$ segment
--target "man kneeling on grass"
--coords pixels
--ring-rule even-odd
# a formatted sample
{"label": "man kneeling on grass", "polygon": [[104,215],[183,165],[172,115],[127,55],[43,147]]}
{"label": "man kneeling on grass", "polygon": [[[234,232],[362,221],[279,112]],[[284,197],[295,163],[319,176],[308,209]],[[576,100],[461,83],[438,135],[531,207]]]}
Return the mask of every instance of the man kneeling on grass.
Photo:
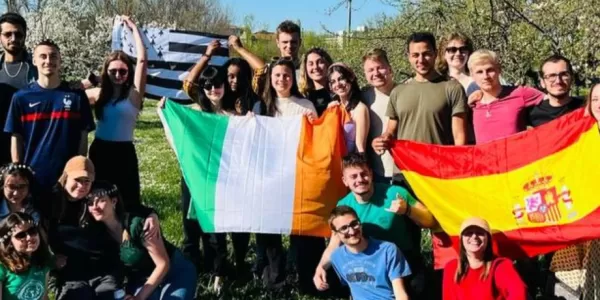
{"label": "man kneeling on grass", "polygon": [[[331,212],[328,223],[335,234],[344,245],[336,249],[332,252],[330,261],[343,283],[349,286],[353,299],[408,299],[403,282],[403,278],[411,274],[408,264],[402,253],[393,243],[363,237],[361,223],[354,209],[348,206],[338,206]],[[316,288],[322,290],[327,289],[327,284],[323,282]]]}

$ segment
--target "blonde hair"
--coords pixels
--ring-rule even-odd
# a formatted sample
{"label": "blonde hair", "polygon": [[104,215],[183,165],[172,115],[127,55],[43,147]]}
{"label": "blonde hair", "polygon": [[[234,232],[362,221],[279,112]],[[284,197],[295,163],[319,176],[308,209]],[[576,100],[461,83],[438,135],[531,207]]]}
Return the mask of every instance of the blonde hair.
{"label": "blonde hair", "polygon": [[482,49],[474,52],[473,53],[469,58],[468,63],[468,67],[471,71],[472,70],[474,66],[479,65],[483,63],[491,63],[500,69],[501,65],[499,59],[497,55],[494,51]]}

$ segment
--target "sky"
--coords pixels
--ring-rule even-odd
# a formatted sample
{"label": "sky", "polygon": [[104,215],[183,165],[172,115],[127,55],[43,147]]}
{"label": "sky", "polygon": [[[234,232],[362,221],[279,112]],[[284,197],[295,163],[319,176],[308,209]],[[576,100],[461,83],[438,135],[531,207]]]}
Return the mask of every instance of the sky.
{"label": "sky", "polygon": [[[268,26],[267,30],[274,31],[277,25],[282,21],[288,19],[295,21],[300,19],[303,30],[321,32],[325,32],[323,25],[330,31],[335,32],[346,29],[347,23],[347,9],[345,4],[329,16],[326,14],[327,10],[334,7],[343,0],[221,0],[220,2],[227,7],[229,7],[234,14],[234,24],[239,26],[243,25],[245,16],[249,15],[253,15],[255,19],[255,30],[262,30],[264,25]],[[384,3],[382,0],[352,0],[352,28],[363,25],[369,20],[379,15],[384,14],[391,16],[396,14],[396,8]]]}

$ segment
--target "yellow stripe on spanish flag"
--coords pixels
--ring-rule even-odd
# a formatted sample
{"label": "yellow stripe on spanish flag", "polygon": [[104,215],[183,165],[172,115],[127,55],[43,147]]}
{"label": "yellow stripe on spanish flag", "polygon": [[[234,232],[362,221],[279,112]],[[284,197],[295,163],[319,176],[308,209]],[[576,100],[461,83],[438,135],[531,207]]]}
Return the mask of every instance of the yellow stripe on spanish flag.
{"label": "yellow stripe on spanish flag", "polygon": [[448,236],[436,239],[436,266],[441,267],[448,258],[440,249],[446,247],[457,248],[460,224],[467,217],[478,216],[487,220],[492,225],[497,254],[514,258],[545,253],[576,243],[600,237],[600,202],[595,189],[600,173],[600,134],[595,120],[583,116],[582,111],[577,111],[543,126],[504,139],[481,145],[456,147],[429,145],[407,141],[396,141],[392,151],[395,160],[418,197],[432,212]]}

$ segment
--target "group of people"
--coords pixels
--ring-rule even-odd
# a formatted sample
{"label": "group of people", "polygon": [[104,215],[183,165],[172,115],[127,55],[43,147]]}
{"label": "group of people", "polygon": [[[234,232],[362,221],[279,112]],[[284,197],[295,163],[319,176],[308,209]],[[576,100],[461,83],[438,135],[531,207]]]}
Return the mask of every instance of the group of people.
{"label": "group of people", "polygon": [[[300,293],[318,296],[348,296],[348,291],[356,299],[525,299],[536,294],[537,285],[526,285],[511,260],[494,256],[490,223],[475,217],[463,221],[458,257],[438,272],[427,268],[421,249],[421,228],[437,228],[437,221],[410,188],[388,151],[394,138],[443,145],[482,144],[544,124],[583,107],[593,117],[600,121],[600,89],[592,86],[587,102],[569,95],[574,75],[570,60],[559,55],[552,55],[539,64],[543,93],[535,88],[502,84],[500,60],[492,50],[475,50],[470,38],[457,33],[444,37],[439,48],[432,33],[418,32],[407,37],[406,51],[415,77],[397,84],[385,50],[378,48],[367,51],[361,60],[368,87],[361,89],[354,70],[342,62],[335,62],[324,48],[310,48],[300,57],[301,28],[288,20],[277,26],[276,41],[281,56],[267,62],[244,47],[237,36],[229,36],[228,47],[239,55],[222,66],[209,65],[211,57],[221,45],[213,40],[181,85],[192,101],[189,108],[229,116],[265,116],[274,117],[302,115],[313,121],[334,105],[346,110],[351,118],[343,125],[348,154],[343,158],[343,182],[350,192],[338,202],[329,219],[332,234],[330,239],[292,234],[287,252],[279,234],[255,234],[256,256],[251,273],[246,264],[250,233],[230,233],[235,261],[227,262],[227,233],[204,233],[196,221],[185,218],[192,199],[187,185],[195,184],[181,179],[182,222],[184,239],[181,251],[162,237],[157,212],[141,203],[137,154],[133,142],[135,124],[143,103],[148,61],[139,28],[126,16],[122,22],[132,30],[137,52],[135,62],[122,51],[113,51],[103,63],[100,77],[91,76],[79,82],[64,83],[60,78],[61,55],[59,46],[48,39],[37,44],[31,57],[24,47],[27,30],[26,22],[19,14],[7,13],[0,17],[0,39],[4,50],[0,72],[0,121],[5,126],[0,149],[2,194],[0,206],[0,291],[5,299],[42,299],[47,296],[49,277],[54,278],[57,299],[194,299],[198,270],[215,276],[211,288],[219,294],[227,277],[240,279],[253,272],[269,289],[284,289],[289,271],[296,271]],[[95,136],[88,154],[87,135],[95,129]]]}

